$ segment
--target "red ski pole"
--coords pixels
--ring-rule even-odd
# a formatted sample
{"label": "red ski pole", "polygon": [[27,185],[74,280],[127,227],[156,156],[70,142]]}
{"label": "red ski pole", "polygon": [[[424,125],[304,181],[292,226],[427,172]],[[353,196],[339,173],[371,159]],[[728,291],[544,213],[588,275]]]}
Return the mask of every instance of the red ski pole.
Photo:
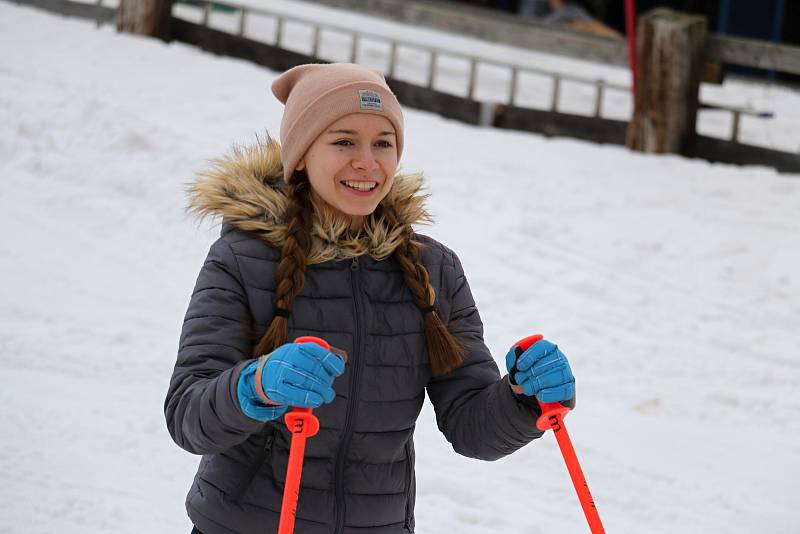
{"label": "red ski pole", "polygon": [[[606,534],[575,451],[563,420],[571,408],[563,405],[559,402],[551,403],[540,403],[542,411],[536,422],[537,428],[544,431],[552,429],[565,462],[568,471],[592,534]],[[514,346],[519,348],[518,356],[539,340],[543,339],[542,335],[536,334],[519,341]]]}
{"label": "red ski pole", "polygon": [[[292,534],[294,530],[304,455],[305,447],[307,439],[317,434],[320,428],[319,421],[313,414],[311,408],[295,408],[284,416],[285,422],[292,435],[289,458],[279,525],[278,534]],[[320,338],[309,336],[296,338],[295,343],[313,342],[326,349],[343,356],[340,351],[331,348],[327,342]]]}

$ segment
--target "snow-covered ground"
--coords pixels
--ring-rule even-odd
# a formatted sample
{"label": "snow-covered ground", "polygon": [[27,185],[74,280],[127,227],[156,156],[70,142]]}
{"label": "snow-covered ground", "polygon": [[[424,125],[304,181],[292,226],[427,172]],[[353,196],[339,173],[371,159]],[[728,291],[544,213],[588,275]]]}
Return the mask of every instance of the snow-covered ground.
{"label": "snow-covered ground", "polygon": [[[631,153],[622,148],[467,126],[408,108],[403,169],[425,171],[437,224],[424,230],[454,248],[462,259],[486,326],[486,340],[499,362],[512,341],[538,330],[559,344],[571,360],[578,382],[579,406],[566,420],[608,533],[798,533],[800,528],[795,482],[800,476],[800,273],[800,176],[679,158]],[[268,91],[276,73],[244,62],[212,56],[187,46],[116,34],[112,29],[0,3],[0,200],[2,297],[0,304],[0,533],[189,533],[182,502],[199,459],[174,446],[165,428],[161,406],[174,361],[181,321],[199,268],[219,229],[194,222],[184,214],[183,185],[213,157],[268,130],[277,135],[282,107]],[[498,463],[484,463],[457,456],[438,432],[430,405],[426,405],[417,429],[418,533],[577,533],[588,531],[551,434]],[[786,93],[783,106],[797,110],[800,94]]]}

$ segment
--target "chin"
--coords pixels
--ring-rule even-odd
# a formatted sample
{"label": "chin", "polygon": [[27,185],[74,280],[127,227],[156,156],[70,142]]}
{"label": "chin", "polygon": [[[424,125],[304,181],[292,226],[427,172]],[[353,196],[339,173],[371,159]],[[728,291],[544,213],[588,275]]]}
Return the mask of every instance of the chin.
{"label": "chin", "polygon": [[347,215],[354,216],[367,216],[371,214],[375,211],[377,205],[368,208],[352,209],[345,212]]}
{"label": "chin", "polygon": [[372,203],[366,204],[349,202],[339,208],[341,212],[351,216],[364,216],[369,215],[374,212],[378,204],[379,203]]}

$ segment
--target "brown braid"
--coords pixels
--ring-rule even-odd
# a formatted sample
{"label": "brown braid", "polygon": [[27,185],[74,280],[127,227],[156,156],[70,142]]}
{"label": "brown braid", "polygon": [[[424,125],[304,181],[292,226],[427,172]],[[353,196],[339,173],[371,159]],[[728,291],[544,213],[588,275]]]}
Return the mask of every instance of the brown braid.
{"label": "brown braid", "polygon": [[[303,289],[307,257],[311,249],[312,207],[310,197],[310,186],[306,173],[296,170],[289,183],[289,201],[285,216],[288,223],[287,235],[282,248],[281,257],[277,270],[277,278],[275,308],[291,311],[296,296]],[[288,341],[288,317],[276,314],[267,330],[253,350],[253,358],[270,352]]]}
{"label": "brown braid", "polygon": [[[395,250],[394,257],[403,270],[405,283],[411,292],[417,305],[423,312],[425,338],[433,375],[438,376],[448,373],[460,365],[463,361],[466,350],[462,343],[455,338],[440,318],[434,306],[435,295],[429,281],[429,275],[421,259],[421,246],[411,239],[412,231],[409,224],[405,229],[403,240]],[[397,217],[393,214],[391,209],[382,209],[380,213],[392,223],[397,223]],[[433,311],[425,310],[432,307]]]}

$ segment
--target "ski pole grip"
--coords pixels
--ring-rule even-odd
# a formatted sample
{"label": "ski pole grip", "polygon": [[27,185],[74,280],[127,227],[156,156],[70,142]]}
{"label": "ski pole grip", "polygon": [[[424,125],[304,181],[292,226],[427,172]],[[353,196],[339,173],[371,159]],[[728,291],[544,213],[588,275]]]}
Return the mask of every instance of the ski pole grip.
{"label": "ski pole grip", "polygon": [[[291,412],[288,412],[284,417],[285,423],[292,434],[310,438],[318,433],[320,426],[318,418],[313,415],[311,408],[294,407]],[[319,345],[329,351],[331,346],[323,339],[311,336],[303,336],[295,339],[293,343],[303,343],[310,342]]]}
{"label": "ski pole grip", "polygon": [[302,336],[295,339],[293,343],[304,343],[308,342],[317,344],[329,351],[331,348],[328,342],[321,338],[312,336]]}
{"label": "ski pole grip", "polygon": [[[560,429],[560,420],[570,411],[569,407],[565,406],[559,402],[549,403],[538,402],[542,410],[541,415],[537,418],[536,425],[539,429],[545,431],[552,428],[555,430]],[[543,334],[535,334],[522,339],[515,343],[513,347],[517,359],[529,348],[537,342],[543,339]],[[512,386],[512,390],[518,394],[524,394],[522,388],[515,381],[514,376],[517,371],[516,360],[513,366],[509,373],[509,380]]]}
{"label": "ski pole grip", "polygon": [[514,377],[518,371],[517,366],[517,361],[522,354],[531,346],[537,342],[543,339],[543,335],[539,334],[534,334],[516,342],[512,348],[514,350],[515,358],[513,366],[509,371],[509,381],[512,387],[512,390],[516,393],[522,395],[524,394],[522,387],[518,385]]}

